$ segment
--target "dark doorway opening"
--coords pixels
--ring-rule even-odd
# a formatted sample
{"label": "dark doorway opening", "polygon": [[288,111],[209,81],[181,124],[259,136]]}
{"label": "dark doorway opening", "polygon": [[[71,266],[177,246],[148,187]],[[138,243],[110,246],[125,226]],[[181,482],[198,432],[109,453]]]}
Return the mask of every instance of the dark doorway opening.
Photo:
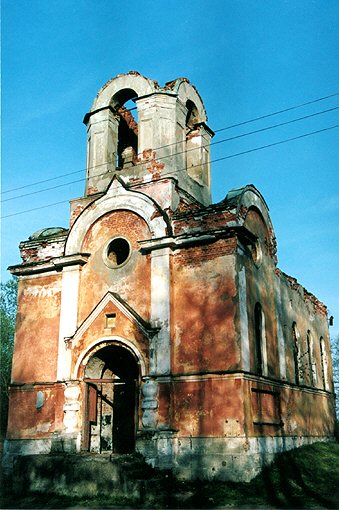
{"label": "dark doorway opening", "polygon": [[135,448],[135,440],[137,420],[137,403],[139,371],[138,364],[133,354],[124,347],[113,345],[104,347],[95,353],[88,362],[85,371],[85,411],[83,437],[83,449],[96,453],[109,452],[124,454],[133,452]]}

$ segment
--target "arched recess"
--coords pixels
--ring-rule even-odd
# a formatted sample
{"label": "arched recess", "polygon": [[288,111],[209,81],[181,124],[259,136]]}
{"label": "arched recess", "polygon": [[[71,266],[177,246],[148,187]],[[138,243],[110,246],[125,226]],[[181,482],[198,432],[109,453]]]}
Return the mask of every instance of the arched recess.
{"label": "arched recess", "polygon": [[106,346],[115,345],[122,346],[130,351],[135,358],[139,366],[140,376],[143,377],[146,375],[146,364],[143,357],[139,351],[133,343],[127,339],[119,336],[104,336],[106,337],[101,337],[92,342],[79,356],[74,368],[72,376],[75,380],[83,378],[84,372],[84,368],[91,356],[92,356],[99,350]]}
{"label": "arched recess", "polygon": [[195,104],[189,99],[187,99],[186,104],[187,111],[186,118],[186,129],[191,130],[195,127],[197,123],[201,122],[201,121],[198,110]]}
{"label": "arched recess", "polygon": [[106,194],[102,197],[91,204],[81,213],[73,225],[68,236],[65,247],[65,255],[69,255],[81,252],[83,241],[88,230],[95,221],[108,212],[116,210],[129,210],[137,214],[145,220],[151,231],[152,237],[157,238],[167,236],[168,230],[169,222],[165,222],[160,210],[150,198],[139,192],[129,191],[122,185],[118,179],[114,179]]}
{"label": "arched recess", "polygon": [[91,344],[79,358],[74,373],[79,378],[83,380],[83,406],[82,450],[99,453],[110,452],[122,454],[134,452],[135,446],[135,441],[138,422],[138,403],[140,380],[145,368],[141,355],[129,340],[116,337],[99,339]]}
{"label": "arched recess", "polygon": [[255,207],[251,206],[248,210],[243,224],[246,229],[256,236],[256,241],[251,244],[250,246],[252,258],[256,265],[259,266],[262,261],[262,257],[263,253],[268,254],[268,249],[271,243],[270,238],[271,236],[266,223],[259,209]]}

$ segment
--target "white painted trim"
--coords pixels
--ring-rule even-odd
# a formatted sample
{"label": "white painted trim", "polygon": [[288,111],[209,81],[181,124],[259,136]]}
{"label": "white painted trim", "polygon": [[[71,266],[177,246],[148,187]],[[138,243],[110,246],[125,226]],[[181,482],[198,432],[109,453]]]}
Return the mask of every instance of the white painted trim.
{"label": "white painted trim", "polygon": [[59,327],[58,357],[57,366],[57,381],[66,380],[70,379],[71,363],[71,353],[69,349],[67,349],[64,339],[72,336],[75,332],[77,327],[78,297],[80,274],[80,266],[68,266],[63,269],[62,277],[61,292],[60,318]]}
{"label": "white painted trim", "polygon": [[197,232],[194,236],[194,234],[187,238],[187,234],[182,236],[174,237],[168,236],[164,238],[158,239],[150,239],[139,241],[140,246],[143,251],[150,251],[170,247],[172,250],[179,249],[184,246],[197,243],[212,242],[216,240],[216,236],[209,234],[201,234],[201,232]]}
{"label": "white painted trim", "polygon": [[151,257],[151,323],[160,327],[160,331],[151,340],[150,350],[155,354],[150,358],[150,372],[159,375],[165,375],[170,373],[171,365],[170,355],[171,351],[170,346],[170,252],[170,248],[164,248],[152,252]]}
{"label": "white painted trim", "polygon": [[106,346],[111,345],[118,344],[132,351],[138,360],[140,365],[141,377],[144,377],[146,374],[146,365],[144,360],[141,354],[134,344],[130,341],[120,336],[115,335],[113,336],[107,336],[101,337],[92,342],[80,355],[76,363],[75,367],[73,371],[73,380],[79,379],[79,371],[80,365],[86,365],[89,360],[97,351]]}
{"label": "white painted trim", "polygon": [[241,368],[246,371],[250,371],[250,351],[248,329],[248,323],[247,300],[247,296],[246,275],[245,266],[243,266],[241,270],[240,269],[238,273],[239,285],[239,306],[240,324],[241,346]]}
{"label": "white painted trim", "polygon": [[56,257],[44,263],[40,263],[37,265],[34,263],[23,265],[11,266],[9,269],[11,273],[17,276],[22,277],[26,277],[47,276],[47,275],[54,274],[62,268],[66,266],[75,265],[82,265],[86,264],[89,256],[88,254],[75,254],[67,257]]}

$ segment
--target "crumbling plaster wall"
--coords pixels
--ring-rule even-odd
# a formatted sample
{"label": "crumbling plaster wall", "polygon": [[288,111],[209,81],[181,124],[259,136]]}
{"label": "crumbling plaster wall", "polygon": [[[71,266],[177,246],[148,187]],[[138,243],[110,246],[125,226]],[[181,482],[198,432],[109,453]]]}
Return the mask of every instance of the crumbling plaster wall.
{"label": "crumbling plaster wall", "polygon": [[173,257],[173,273],[172,278],[173,286],[171,298],[172,304],[172,347],[173,351],[172,370],[173,374],[194,374],[220,370],[233,370],[239,367],[240,355],[239,349],[235,343],[235,327],[234,320],[236,312],[235,264],[234,255],[236,241],[232,239],[221,239],[210,244],[200,245],[178,250]]}
{"label": "crumbling plaster wall", "polygon": [[28,241],[21,242],[19,246],[20,251],[20,255],[24,263],[29,264],[33,263],[37,263],[49,260],[55,257],[59,257],[63,255],[63,253],[66,236],[65,234],[61,234],[53,236],[48,236],[48,238],[29,239]]}
{"label": "crumbling plaster wall", "polygon": [[[319,300],[309,293],[294,279],[279,271],[278,270],[277,275],[281,298],[281,313],[286,341],[286,352],[287,380],[295,383],[295,372],[293,355],[294,345],[294,340],[292,330],[293,323],[296,323],[297,328],[299,335],[299,354],[301,369],[303,373],[302,383],[308,386],[324,389],[322,377],[322,365],[320,343],[320,338],[323,337],[325,342],[328,365],[327,381],[332,381],[332,372],[330,346],[329,339],[327,309]],[[307,334],[308,330],[312,336],[314,362],[313,371],[315,375],[310,380],[310,370],[307,340]],[[329,386],[327,389],[331,391],[333,388]]]}
{"label": "crumbling plaster wall", "polygon": [[[61,284],[60,274],[51,273],[37,276],[25,276],[19,278],[18,297],[18,309],[12,375],[12,385],[10,389],[10,400],[8,426],[8,438],[39,438],[46,437],[57,430],[62,430],[63,385],[56,383],[56,376],[58,353],[58,342]],[[40,390],[43,394],[44,403],[40,410],[36,406],[37,394]]]}
{"label": "crumbling plaster wall", "polygon": [[60,313],[61,279],[60,274],[52,273],[29,277],[19,278],[18,299],[18,307],[12,377],[12,383],[27,383],[39,381],[51,382],[56,380],[56,371],[58,352],[58,338]]}
{"label": "crumbling plaster wall", "polygon": [[[7,437],[9,439],[42,439],[49,438],[56,433],[61,433],[64,428],[63,421],[64,415],[63,411],[64,397],[64,384],[60,383],[49,384],[43,383],[36,383],[33,385],[26,385],[19,387],[12,387],[10,391],[10,402]],[[43,404],[41,408],[37,408],[37,395],[40,391],[43,399]]]}

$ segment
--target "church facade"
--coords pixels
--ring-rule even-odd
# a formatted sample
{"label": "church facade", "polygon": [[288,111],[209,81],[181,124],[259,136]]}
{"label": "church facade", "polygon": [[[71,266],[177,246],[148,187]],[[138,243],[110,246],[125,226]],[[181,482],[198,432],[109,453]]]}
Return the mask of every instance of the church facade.
{"label": "church facade", "polygon": [[[231,190],[221,202],[212,204],[210,186],[210,143],[213,136],[200,95],[187,79],[181,78],[161,86],[133,71],[110,80],[99,92],[85,120],[88,136],[85,196],[71,201],[70,227],[42,229],[20,244],[22,263],[9,269],[19,277],[18,309],[5,456],[9,465],[17,455],[84,452],[122,454],[137,451],[155,468],[169,469],[182,478],[249,480],[278,452],[312,442],[332,439],[335,419],[327,308],[295,280],[278,269],[274,231],[265,200],[253,185]],[[133,99],[136,107],[126,108]]]}

